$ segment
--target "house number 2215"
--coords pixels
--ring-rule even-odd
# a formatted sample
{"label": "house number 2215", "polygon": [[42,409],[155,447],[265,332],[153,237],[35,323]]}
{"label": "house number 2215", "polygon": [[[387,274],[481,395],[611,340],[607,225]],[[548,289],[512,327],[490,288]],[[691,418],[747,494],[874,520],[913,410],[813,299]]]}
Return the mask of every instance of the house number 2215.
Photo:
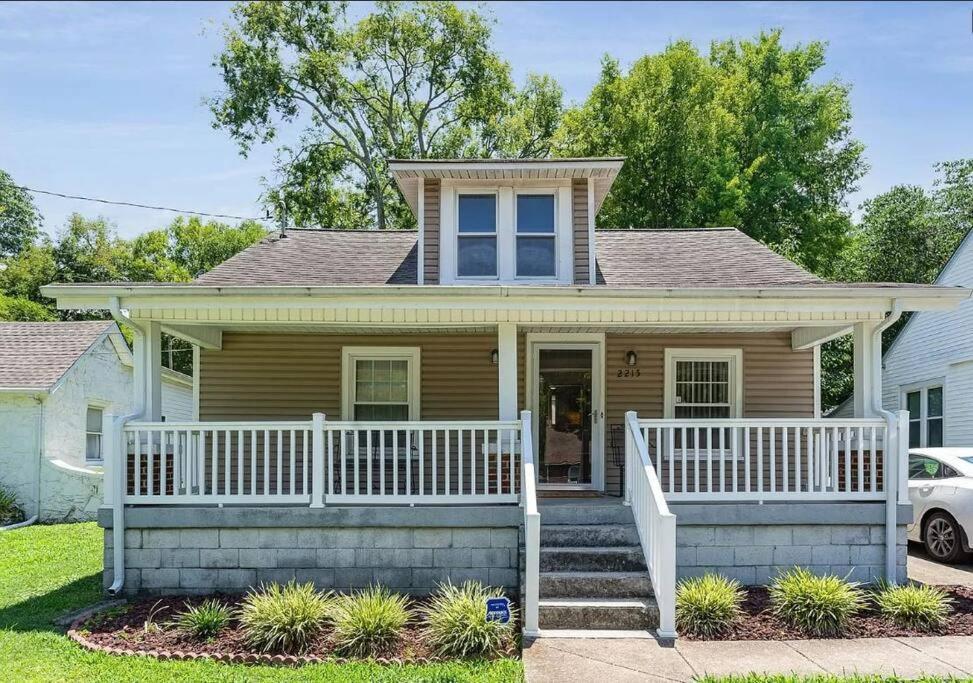
{"label": "house number 2215", "polygon": [[622,378],[633,378],[640,377],[640,368],[624,368],[617,370],[617,377]]}

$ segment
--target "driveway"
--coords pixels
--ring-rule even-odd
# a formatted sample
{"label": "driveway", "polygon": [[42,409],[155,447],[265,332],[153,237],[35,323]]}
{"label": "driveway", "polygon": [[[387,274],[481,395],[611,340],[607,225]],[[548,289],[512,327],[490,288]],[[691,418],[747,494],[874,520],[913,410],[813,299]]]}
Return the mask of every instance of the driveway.
{"label": "driveway", "polygon": [[973,563],[968,560],[963,563],[947,565],[936,562],[930,559],[921,545],[916,543],[909,543],[908,574],[910,579],[926,584],[939,585],[961,585],[973,587]]}

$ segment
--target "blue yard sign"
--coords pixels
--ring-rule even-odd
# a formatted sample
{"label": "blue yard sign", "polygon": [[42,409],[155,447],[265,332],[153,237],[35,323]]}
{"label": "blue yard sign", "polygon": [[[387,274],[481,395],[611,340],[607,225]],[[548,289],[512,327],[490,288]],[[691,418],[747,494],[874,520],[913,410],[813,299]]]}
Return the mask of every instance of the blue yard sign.
{"label": "blue yard sign", "polygon": [[497,621],[506,625],[510,620],[510,602],[508,598],[504,597],[497,597],[493,598],[488,598],[486,602],[486,621]]}

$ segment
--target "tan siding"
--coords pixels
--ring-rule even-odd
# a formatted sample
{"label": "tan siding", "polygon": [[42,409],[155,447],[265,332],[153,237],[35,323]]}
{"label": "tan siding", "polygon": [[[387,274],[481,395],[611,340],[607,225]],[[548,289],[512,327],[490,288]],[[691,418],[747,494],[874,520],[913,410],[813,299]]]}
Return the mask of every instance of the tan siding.
{"label": "tan siding", "polygon": [[[421,350],[421,418],[431,420],[496,419],[498,402],[497,369],[490,361],[490,352],[498,346],[494,334],[414,335],[338,335],[225,333],[222,351],[202,350],[200,368],[200,419],[205,420],[261,419],[308,419],[312,412],[323,411],[333,420],[341,417],[341,346],[419,346]],[[608,334],[606,346],[606,425],[621,423],[626,410],[636,410],[641,417],[663,417],[663,361],[665,348],[694,347],[743,348],[744,417],[813,417],[813,352],[791,350],[789,333],[765,334],[701,335]],[[525,336],[518,337],[518,400],[524,409],[525,365]],[[625,368],[625,353],[632,349],[638,354],[639,378],[618,378],[617,371]],[[608,492],[617,491],[618,473],[606,449]]]}
{"label": "tan siding", "polygon": [[423,270],[425,284],[438,284],[440,280],[439,276],[440,262],[439,256],[440,248],[440,209],[441,181],[437,179],[425,179],[423,184],[424,188],[424,243],[421,266]]}
{"label": "tan siding", "polygon": [[[790,334],[786,333],[707,335],[692,334],[680,335],[655,335],[609,334],[606,340],[606,425],[623,423],[625,411],[636,410],[641,418],[663,418],[664,400],[664,352],[666,348],[694,347],[701,348],[741,348],[743,352],[743,417],[813,418],[814,375],[812,351],[791,351]],[[625,353],[630,350],[637,351],[640,375],[636,378],[618,378],[618,369],[625,369]],[[606,452],[608,491],[618,490],[618,470],[611,465],[611,454]]]}
{"label": "tan siding", "polygon": [[323,412],[333,419],[339,419],[341,408],[341,346],[418,346],[421,350],[421,418],[429,420],[496,419],[498,402],[497,367],[491,363],[490,353],[496,346],[496,335],[341,335],[224,333],[222,351],[202,350],[200,362],[200,419],[205,420],[225,420],[271,418],[280,419],[308,419],[312,412]]}
{"label": "tan siding", "polygon": [[572,184],[572,215],[574,262],[574,283],[588,284],[590,280],[590,265],[589,258],[590,250],[588,224],[589,220],[588,211],[588,179],[573,179]]}

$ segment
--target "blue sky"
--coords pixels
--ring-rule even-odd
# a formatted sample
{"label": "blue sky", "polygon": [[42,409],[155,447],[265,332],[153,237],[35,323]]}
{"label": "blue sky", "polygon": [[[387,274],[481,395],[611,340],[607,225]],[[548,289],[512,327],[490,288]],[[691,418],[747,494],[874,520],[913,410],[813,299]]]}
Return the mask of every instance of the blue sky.
{"label": "blue sky", "polygon": [[[203,99],[218,90],[218,78],[210,63],[220,44],[220,27],[229,14],[229,3],[0,3],[0,166],[22,184],[62,192],[221,213],[259,215],[260,178],[272,173],[272,149],[257,149],[245,160],[225,133],[213,129]],[[629,3],[487,3],[497,20],[494,43],[521,81],[528,70],[551,73],[563,84],[568,100],[582,100],[598,77],[600,55],[607,52],[626,64],[683,37],[705,47],[714,39],[751,36],[760,30],[780,26],[788,43],[817,39],[829,42],[827,76],[852,84],[853,134],[865,143],[870,171],[849,203],[853,206],[897,183],[931,184],[936,161],[973,156],[973,3]],[[170,213],[97,205],[37,196],[49,232],[57,231],[72,211],[109,217],[126,237],[169,222]]]}

